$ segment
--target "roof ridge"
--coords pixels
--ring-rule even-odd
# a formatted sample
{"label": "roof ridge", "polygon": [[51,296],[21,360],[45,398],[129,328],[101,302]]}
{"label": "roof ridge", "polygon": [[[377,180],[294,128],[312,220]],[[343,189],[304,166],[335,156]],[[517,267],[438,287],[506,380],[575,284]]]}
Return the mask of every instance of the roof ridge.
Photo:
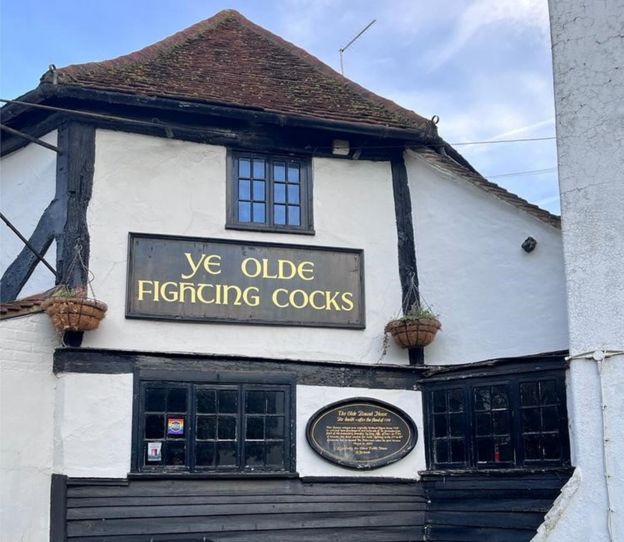
{"label": "roof ridge", "polygon": [[[427,134],[438,135],[434,124],[415,112],[371,91],[341,74],[331,67],[303,49],[248,19],[236,10],[222,10],[216,14],[170,36],[136,51],[107,60],[71,65],[47,72],[41,76],[41,83],[54,82],[65,85],[89,86],[93,88],[106,89],[111,87],[118,92],[148,93],[152,92],[160,95],[176,96],[182,99],[187,95],[182,92],[176,93],[174,89],[181,87],[173,83],[161,82],[160,94],[151,82],[152,74],[159,64],[171,65],[177,61],[176,52],[178,48],[193,48],[193,41],[212,40],[219,36],[218,27],[228,22],[234,22],[234,27],[250,32],[254,40],[260,40],[267,45],[258,50],[276,49],[292,59],[291,64],[303,66],[318,77],[321,85],[334,88],[342,97],[343,103],[350,96],[354,104],[360,100],[368,106],[368,114],[370,118],[366,118],[366,108],[358,105],[346,112],[338,106],[303,113],[318,116],[323,110],[328,117],[352,116],[352,121],[404,128],[416,126]],[[305,102],[301,102],[293,108],[286,103],[286,109],[272,108],[270,103],[262,103],[261,99],[256,105],[248,98],[246,103],[241,101],[240,106],[293,113],[300,107],[305,110]],[[215,103],[236,103],[225,98],[219,100],[209,82],[205,92],[199,92],[188,95],[188,99],[198,99]],[[117,72],[118,82],[111,82],[111,74]]]}
{"label": "roof ridge", "polygon": [[[364,98],[379,100],[398,114],[404,114],[409,112],[426,122],[432,122],[415,112],[402,107],[395,102],[371,91],[354,81],[346,77],[321,60],[304,49],[268,30],[248,19],[235,10],[229,10],[238,16],[243,23],[250,29],[255,31],[259,30],[261,35],[280,46],[285,48],[290,52],[301,59],[308,62],[318,71],[325,75],[336,79],[346,86],[356,91]],[[436,125],[431,124],[434,130]]]}

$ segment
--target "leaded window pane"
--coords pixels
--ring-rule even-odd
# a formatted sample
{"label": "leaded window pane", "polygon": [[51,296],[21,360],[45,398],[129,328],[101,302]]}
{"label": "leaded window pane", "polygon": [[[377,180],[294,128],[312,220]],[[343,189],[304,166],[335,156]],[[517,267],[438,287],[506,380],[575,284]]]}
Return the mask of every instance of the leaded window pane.
{"label": "leaded window pane", "polygon": [[142,469],[174,471],[242,471],[253,470],[282,471],[286,469],[288,443],[290,436],[290,427],[287,421],[287,388],[249,389],[244,385],[223,385],[150,383],[142,386],[142,427],[141,431],[143,451],[140,463]]}

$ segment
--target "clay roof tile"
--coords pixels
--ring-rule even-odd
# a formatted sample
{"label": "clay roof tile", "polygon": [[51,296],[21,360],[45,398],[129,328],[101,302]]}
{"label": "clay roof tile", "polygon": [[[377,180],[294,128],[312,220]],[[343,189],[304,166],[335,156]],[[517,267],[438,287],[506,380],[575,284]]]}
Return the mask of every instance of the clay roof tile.
{"label": "clay roof tile", "polygon": [[[110,60],[69,66],[56,70],[57,83],[62,85],[150,96],[193,100],[309,117],[410,129],[430,130],[429,121],[419,115],[369,91],[338,73],[312,55],[253,23],[234,10],[224,10],[213,16],[144,49]],[[49,71],[41,78],[47,83],[53,75]]]}

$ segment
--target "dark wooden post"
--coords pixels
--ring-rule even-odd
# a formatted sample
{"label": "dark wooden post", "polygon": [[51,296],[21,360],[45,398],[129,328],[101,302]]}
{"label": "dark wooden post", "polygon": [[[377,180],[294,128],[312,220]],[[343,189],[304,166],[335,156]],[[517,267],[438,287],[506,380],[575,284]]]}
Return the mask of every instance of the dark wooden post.
{"label": "dark wooden post", "polygon": [[[402,289],[403,300],[402,307],[405,313],[412,305],[420,303],[418,291],[418,280],[411,201],[406,168],[403,155],[392,158],[391,166],[398,244],[399,273]],[[410,364],[416,365],[424,364],[424,348],[414,348],[409,351]]]}

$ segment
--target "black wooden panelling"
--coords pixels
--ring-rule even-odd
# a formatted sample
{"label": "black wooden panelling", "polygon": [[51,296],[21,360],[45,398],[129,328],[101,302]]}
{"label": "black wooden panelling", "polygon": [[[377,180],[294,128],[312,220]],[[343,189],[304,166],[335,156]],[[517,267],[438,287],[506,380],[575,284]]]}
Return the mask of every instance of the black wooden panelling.
{"label": "black wooden panelling", "polygon": [[308,482],[297,479],[281,480],[132,480],[126,485],[99,485],[70,479],[67,488],[67,541],[205,541],[258,541],[285,542],[296,541],[377,542],[413,542],[422,540],[425,505],[422,486],[418,483],[332,482]]}
{"label": "black wooden panelling", "polygon": [[498,473],[427,475],[423,476],[423,486],[429,502],[425,516],[424,539],[429,541],[494,542],[521,542],[531,540],[547,512],[570,476],[570,471],[563,470],[558,472],[550,472],[518,474]]}

